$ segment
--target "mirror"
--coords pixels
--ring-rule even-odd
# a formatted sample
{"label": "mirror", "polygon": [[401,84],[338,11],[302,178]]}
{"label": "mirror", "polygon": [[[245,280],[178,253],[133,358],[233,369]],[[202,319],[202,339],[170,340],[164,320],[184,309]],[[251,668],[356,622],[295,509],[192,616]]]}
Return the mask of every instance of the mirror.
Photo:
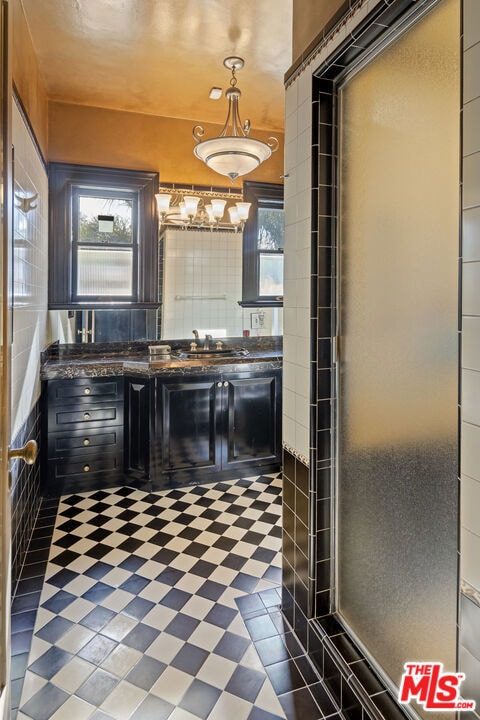
{"label": "mirror", "polygon": [[175,339],[192,337],[192,329],[198,329],[201,338],[207,333],[215,337],[266,336],[283,334],[283,307],[267,307],[243,308],[238,303],[242,296],[242,233],[223,230],[204,230],[167,227],[160,237],[160,294],[164,300],[159,310],[149,309],[123,310],[113,309],[68,311],[64,310],[51,311],[51,321],[58,329],[58,336],[61,343]]}

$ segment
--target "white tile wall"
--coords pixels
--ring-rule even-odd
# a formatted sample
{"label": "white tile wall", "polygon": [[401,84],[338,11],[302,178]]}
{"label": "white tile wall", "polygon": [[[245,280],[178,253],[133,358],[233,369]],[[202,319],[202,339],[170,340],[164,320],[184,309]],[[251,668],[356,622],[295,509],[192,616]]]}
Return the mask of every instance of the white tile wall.
{"label": "white tile wall", "polygon": [[478,43],[479,38],[478,35],[478,29],[480,26],[480,3],[476,0],[464,0],[464,46],[465,50]]}
{"label": "white tile wall", "polygon": [[194,328],[217,337],[228,335],[242,336],[242,309],[237,302],[241,299],[242,237],[240,233],[196,231],[192,230],[170,229],[166,231],[164,263],[165,276],[164,285],[162,337],[167,338],[182,338],[191,337]]}
{"label": "white tile wall", "polygon": [[176,229],[167,229],[165,238],[163,314],[162,337],[170,339],[192,337],[192,330],[197,328],[202,335],[209,333],[214,337],[231,336],[242,336],[243,330],[248,330],[251,336],[281,335],[283,331],[283,313],[281,309],[273,308],[254,309],[264,313],[264,326],[253,330],[251,318],[252,309],[243,309],[237,304],[242,295],[242,234],[217,231],[211,232]]}
{"label": "white tile wall", "polygon": [[464,0],[464,101],[463,124],[464,145],[463,176],[464,187],[463,198],[463,235],[462,350],[462,407],[461,452],[461,573],[463,579],[480,591],[480,409],[480,197],[480,132],[479,128],[480,106],[480,3],[476,0]]}
{"label": "white tile wall", "polygon": [[49,326],[47,306],[48,240],[48,185],[46,172],[19,111],[14,101],[13,110],[12,137],[14,148],[14,192],[21,197],[30,197],[38,193],[38,197],[32,210],[24,212],[18,207],[14,207],[14,225],[13,254],[14,258],[13,291],[14,308],[13,313],[12,376],[12,438],[14,438],[31,411],[40,394],[39,370],[40,353],[51,340],[52,336]]}
{"label": "white tile wall", "polygon": [[308,409],[310,394],[310,319],[311,233],[312,91],[312,73],[332,52],[376,4],[384,0],[367,0],[347,23],[319,53],[309,66],[305,67],[296,78],[286,89],[285,124],[285,183],[284,188],[286,227],[285,250],[284,327],[284,393],[288,394],[283,413],[283,443],[308,460],[309,456],[309,424]]}
{"label": "white tile wall", "polygon": [[283,443],[308,461],[309,455],[310,344],[311,212],[311,75],[306,71],[286,89],[286,108],[285,197],[285,276],[284,299],[284,354],[283,377],[284,398],[283,409]]}

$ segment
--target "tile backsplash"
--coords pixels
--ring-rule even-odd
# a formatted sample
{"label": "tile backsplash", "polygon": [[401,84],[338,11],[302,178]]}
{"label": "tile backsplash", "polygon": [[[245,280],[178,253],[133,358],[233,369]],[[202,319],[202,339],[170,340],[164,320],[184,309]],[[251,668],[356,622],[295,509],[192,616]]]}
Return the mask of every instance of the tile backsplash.
{"label": "tile backsplash", "polygon": [[[192,337],[192,330],[197,328],[203,337],[207,332],[214,337],[241,336],[244,330],[248,330],[251,336],[273,335],[282,334],[282,310],[277,308],[250,309],[241,307],[238,303],[242,296],[242,233],[182,229],[166,229],[164,241],[163,267],[164,271],[162,321],[162,338],[181,338]],[[262,328],[253,328],[251,312],[262,312]]]}

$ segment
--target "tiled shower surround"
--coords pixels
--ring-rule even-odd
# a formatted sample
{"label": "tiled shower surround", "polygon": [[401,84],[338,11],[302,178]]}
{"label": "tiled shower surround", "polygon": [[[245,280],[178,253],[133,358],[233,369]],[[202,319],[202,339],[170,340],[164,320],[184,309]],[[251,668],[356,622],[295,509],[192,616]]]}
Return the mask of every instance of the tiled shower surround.
{"label": "tiled shower surround", "polygon": [[[296,269],[301,261],[298,256],[299,245],[305,237],[305,217],[310,231],[309,278],[311,282],[311,309],[309,313],[312,361],[309,367],[310,413],[307,423],[299,408],[306,384],[304,370],[296,367],[295,380],[289,374],[290,363],[298,363],[296,344],[300,313],[299,284],[305,285],[305,259],[292,284],[286,276],[286,307],[295,306],[295,316],[285,313],[284,366],[287,370],[286,387],[293,389],[284,412],[284,495],[283,610],[322,674],[326,683],[346,717],[397,719],[405,715],[332,614],[335,588],[331,566],[334,562],[332,519],[334,511],[333,500],[335,387],[332,382],[334,364],[332,338],[336,312],[334,223],[335,158],[333,78],[398,19],[400,15],[415,4],[411,0],[367,2],[344,2],[330,23],[291,69],[286,79],[286,173],[285,188],[287,223],[286,268],[289,256],[297,253]],[[462,576],[470,578],[469,595],[462,598],[460,610],[459,669],[474,679],[462,689],[464,696],[479,701],[480,647],[480,604],[477,590],[480,526],[472,508],[478,508],[479,427],[480,420],[471,403],[462,427],[462,453],[472,469],[463,480],[462,518],[468,525],[462,536]],[[464,168],[464,262],[470,262],[469,273],[476,276],[480,260],[478,196],[480,165],[478,131],[479,107],[478,60],[480,56],[480,9],[477,0],[464,0],[465,47],[464,88],[464,128],[471,140]],[[469,397],[477,397],[480,364],[478,282],[472,282],[466,321],[463,327],[463,366],[468,368]],[[305,423],[309,431],[308,448],[302,440]]]}

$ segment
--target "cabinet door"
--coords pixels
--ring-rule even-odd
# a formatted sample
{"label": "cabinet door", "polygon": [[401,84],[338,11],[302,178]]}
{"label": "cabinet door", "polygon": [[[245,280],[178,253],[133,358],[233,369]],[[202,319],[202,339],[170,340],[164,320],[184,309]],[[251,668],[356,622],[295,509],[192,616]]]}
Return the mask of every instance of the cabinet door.
{"label": "cabinet door", "polygon": [[157,394],[156,403],[157,407],[155,436],[157,462],[161,473],[172,473],[170,480],[177,474],[179,480],[183,471],[193,471],[198,469],[215,471],[220,468],[220,444],[221,438],[217,436],[217,419],[221,414],[221,387],[217,388],[215,379],[202,377],[198,379],[181,380],[172,378],[163,380],[157,379]]}
{"label": "cabinet door", "polygon": [[281,420],[280,416],[281,406],[280,396],[281,388],[280,374],[274,373],[266,376],[244,376],[224,376],[223,390],[226,395],[226,413],[222,452],[223,467],[243,466],[250,463],[254,465],[264,461],[266,465],[280,460]]}
{"label": "cabinet door", "polygon": [[126,378],[125,409],[126,428],[125,439],[125,471],[129,477],[147,479],[149,474],[150,428],[150,381],[139,378]]}

